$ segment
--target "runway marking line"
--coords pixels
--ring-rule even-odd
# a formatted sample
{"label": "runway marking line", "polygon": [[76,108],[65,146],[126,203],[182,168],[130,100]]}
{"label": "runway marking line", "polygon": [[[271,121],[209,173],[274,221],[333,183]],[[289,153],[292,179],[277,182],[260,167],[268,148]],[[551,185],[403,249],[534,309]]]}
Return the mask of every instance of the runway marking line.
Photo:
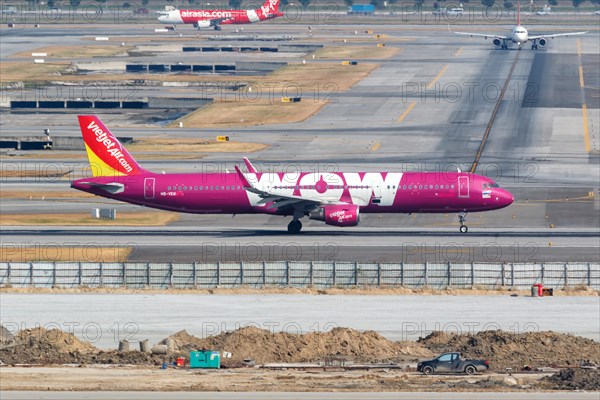
{"label": "runway marking line", "polygon": [[449,65],[450,64],[446,64],[438,74],[426,87],[426,89],[431,89],[437,82],[445,72]]}
{"label": "runway marking line", "polygon": [[463,47],[461,47],[455,52],[454,56],[457,57],[461,54],[464,49],[464,45]]}
{"label": "runway marking line", "polygon": [[583,124],[584,136],[585,150],[588,154],[590,152],[591,148],[589,134],[588,118],[587,107],[586,103],[582,103],[582,110]]}
{"label": "runway marking line", "polygon": [[415,101],[413,101],[405,110],[398,119],[397,121],[400,122],[402,122],[407,116],[415,106],[417,102]]}
{"label": "runway marking line", "polygon": [[[591,147],[590,143],[588,118],[587,105],[585,102],[585,92],[583,92],[582,95],[583,99],[582,106],[583,130],[584,136],[584,142],[585,152],[588,153],[591,151]],[[579,59],[579,80],[580,88],[584,91],[585,89],[585,85],[583,73],[583,69],[581,57],[581,40],[577,38],[576,44],[577,48],[577,52]]]}
{"label": "runway marking line", "polygon": [[380,142],[377,142],[373,144],[370,150],[374,152],[375,151],[376,151],[380,148],[381,144]]}

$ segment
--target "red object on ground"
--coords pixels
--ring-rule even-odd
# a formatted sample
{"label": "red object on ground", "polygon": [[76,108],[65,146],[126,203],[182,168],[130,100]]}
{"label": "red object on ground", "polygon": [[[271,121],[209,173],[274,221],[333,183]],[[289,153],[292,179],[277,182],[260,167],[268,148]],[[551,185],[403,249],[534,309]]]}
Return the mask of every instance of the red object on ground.
{"label": "red object on ground", "polygon": [[543,285],[541,284],[533,284],[532,286],[537,288],[538,297],[543,297]]}

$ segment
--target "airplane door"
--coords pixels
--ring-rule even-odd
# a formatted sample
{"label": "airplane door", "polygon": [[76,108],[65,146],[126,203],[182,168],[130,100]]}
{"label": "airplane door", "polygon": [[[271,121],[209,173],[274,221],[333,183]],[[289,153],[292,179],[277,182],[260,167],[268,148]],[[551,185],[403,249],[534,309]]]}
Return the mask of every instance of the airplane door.
{"label": "airplane door", "polygon": [[459,176],[458,179],[458,184],[459,188],[458,193],[458,197],[469,198],[467,197],[470,197],[469,189],[470,191],[469,184],[469,177],[467,176]]}
{"label": "airplane door", "polygon": [[145,178],[144,183],[144,198],[147,199],[154,199],[155,193],[155,178]]}

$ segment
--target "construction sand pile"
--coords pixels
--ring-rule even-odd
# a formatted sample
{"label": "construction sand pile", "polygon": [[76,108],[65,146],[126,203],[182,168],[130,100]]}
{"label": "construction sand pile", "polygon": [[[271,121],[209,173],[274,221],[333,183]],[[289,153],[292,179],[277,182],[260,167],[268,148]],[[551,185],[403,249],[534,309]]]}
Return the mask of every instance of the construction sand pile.
{"label": "construction sand pile", "polygon": [[254,360],[258,363],[279,362],[307,362],[323,360],[328,357],[336,357],[345,358],[359,362],[368,362],[397,359],[401,355],[413,357],[424,356],[431,356],[430,352],[411,343],[403,343],[390,341],[374,331],[361,332],[353,329],[345,328],[336,328],[328,332],[319,333],[295,334],[280,332],[272,332],[254,327],[246,327],[235,331],[222,333],[216,336],[200,339],[190,335],[185,331],[181,331],[165,339],[162,343],[166,343],[169,338],[175,345],[176,350],[183,352],[194,350],[207,349],[231,352],[232,358],[230,362],[234,364],[248,358]]}
{"label": "construction sand pile", "polygon": [[531,332],[519,334],[495,330],[479,332],[475,334],[450,334],[435,332],[417,342],[436,354],[451,351],[461,352],[465,357],[486,359],[490,360],[492,370],[503,371],[507,368],[520,370],[526,365],[533,368],[543,366],[579,366],[581,361],[585,360],[600,361],[600,343],[584,338],[571,335],[552,332]]}
{"label": "construction sand pile", "polygon": [[562,390],[579,390],[596,391],[600,390],[600,370],[594,369],[564,369],[553,375],[545,378],[540,382],[540,386],[545,389]]}
{"label": "construction sand pile", "polygon": [[14,335],[7,329],[3,326],[0,326],[0,347],[4,347],[4,346],[12,344],[14,340]]}
{"label": "construction sand pile", "polygon": [[71,363],[92,364],[138,364],[157,363],[159,359],[148,354],[135,351],[126,352],[108,351],[101,351],[91,344],[80,340],[72,334],[56,329],[49,330],[39,327],[18,332],[14,337],[12,343],[3,346],[0,350],[0,361],[6,364],[41,364],[45,365],[52,364],[67,364]]}
{"label": "construction sand pile", "polygon": [[12,343],[0,346],[0,361],[6,364],[62,364],[69,363],[92,364],[123,364],[154,365],[173,360],[178,355],[188,356],[189,351],[202,349],[231,352],[232,358],[222,359],[224,366],[237,366],[245,359],[253,359],[257,363],[293,363],[322,361],[331,357],[350,360],[357,363],[385,362],[410,363],[433,357],[442,352],[457,351],[467,357],[489,359],[492,370],[503,372],[508,366],[517,371],[527,365],[533,368],[548,366],[579,366],[581,360],[589,360],[595,363],[600,362],[600,343],[587,339],[570,335],[547,332],[517,334],[501,331],[487,331],[474,334],[447,334],[436,332],[416,342],[393,342],[373,331],[363,332],[347,328],[336,328],[328,332],[297,334],[270,331],[251,327],[247,327],[206,338],[198,338],[182,330],[162,341],[172,343],[173,350],[166,355],[156,355],[134,351],[122,352],[114,351],[102,351],[70,334],[57,330],[33,329],[21,331],[11,339],[10,333],[4,335]]}

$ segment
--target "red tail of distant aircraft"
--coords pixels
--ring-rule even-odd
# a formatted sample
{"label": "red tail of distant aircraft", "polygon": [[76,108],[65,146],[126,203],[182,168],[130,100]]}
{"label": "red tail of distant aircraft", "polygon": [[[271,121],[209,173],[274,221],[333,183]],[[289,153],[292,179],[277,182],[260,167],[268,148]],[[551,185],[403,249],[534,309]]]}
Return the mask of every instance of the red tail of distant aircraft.
{"label": "red tail of distant aircraft", "polygon": [[261,8],[253,10],[179,10],[161,11],[158,20],[164,23],[175,24],[193,24],[197,30],[211,28],[217,30],[221,29],[220,25],[231,24],[248,24],[258,22],[283,16],[284,14],[278,10],[279,6],[280,0],[266,0]]}
{"label": "red tail of distant aircraft", "polygon": [[261,173],[244,157],[248,172],[244,173],[236,166],[233,173],[156,174],[142,169],[115,137],[95,115],[78,116],[93,176],[71,182],[73,188],[108,198],[159,209],[188,213],[209,214],[259,214],[293,216],[287,230],[291,233],[299,233],[302,227],[300,218],[305,217],[335,226],[357,226],[362,213],[458,213],[462,232],[467,232],[465,218],[467,213],[500,209],[513,203],[513,195],[487,177],[463,172],[389,172]]}

